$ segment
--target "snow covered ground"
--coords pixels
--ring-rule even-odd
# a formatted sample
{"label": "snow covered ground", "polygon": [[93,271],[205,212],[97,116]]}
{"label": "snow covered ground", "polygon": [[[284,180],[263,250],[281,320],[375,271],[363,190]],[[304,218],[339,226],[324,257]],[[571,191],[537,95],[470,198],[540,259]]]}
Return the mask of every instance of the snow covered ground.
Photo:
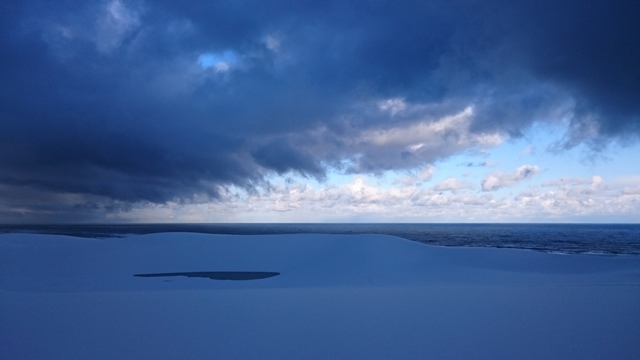
{"label": "snow covered ground", "polygon": [[[613,257],[578,255],[559,255],[507,249],[434,247],[394,237],[377,235],[284,235],[234,236],[182,233],[168,233],[121,238],[91,239],[50,235],[0,234],[0,359],[606,359],[640,359],[640,257]],[[133,276],[143,274],[202,273],[206,272],[267,272],[279,275],[253,280],[216,280],[204,277],[170,276]]]}

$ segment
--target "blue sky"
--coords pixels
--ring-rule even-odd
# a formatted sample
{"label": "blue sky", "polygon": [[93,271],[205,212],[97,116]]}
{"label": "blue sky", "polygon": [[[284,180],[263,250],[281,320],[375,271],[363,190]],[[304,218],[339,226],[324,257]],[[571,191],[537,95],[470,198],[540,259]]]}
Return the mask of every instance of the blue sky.
{"label": "blue sky", "polygon": [[633,15],[638,6],[631,1],[416,1],[307,2],[303,1],[146,1],[111,0],[89,2],[69,1],[44,4],[33,0],[0,4],[0,93],[0,222],[313,222],[317,221],[416,222],[636,222],[640,221],[640,68],[640,26]]}

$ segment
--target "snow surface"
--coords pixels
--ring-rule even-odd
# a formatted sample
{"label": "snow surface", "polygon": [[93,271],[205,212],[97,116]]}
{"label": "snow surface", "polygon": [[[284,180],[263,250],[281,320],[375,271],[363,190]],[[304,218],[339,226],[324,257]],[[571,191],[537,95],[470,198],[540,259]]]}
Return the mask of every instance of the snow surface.
{"label": "snow surface", "polygon": [[[560,255],[508,249],[434,247],[394,237],[378,235],[282,235],[236,236],[181,233],[166,233],[123,238],[91,239],[50,235],[0,234],[0,359],[609,359],[640,359],[640,257],[613,257],[578,255]],[[257,280],[236,281],[176,276],[164,277],[135,277],[140,274],[222,271],[277,272],[281,275]]]}

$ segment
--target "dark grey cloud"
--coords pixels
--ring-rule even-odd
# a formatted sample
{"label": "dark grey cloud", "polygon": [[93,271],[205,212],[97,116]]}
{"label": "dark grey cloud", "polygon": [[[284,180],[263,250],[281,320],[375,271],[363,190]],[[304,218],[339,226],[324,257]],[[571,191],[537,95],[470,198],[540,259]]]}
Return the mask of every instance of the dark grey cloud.
{"label": "dark grey cloud", "polygon": [[633,14],[640,10],[636,1],[617,1],[609,2],[589,1],[585,2],[577,1],[563,2],[543,1],[524,4],[513,12],[517,14],[508,25],[515,33],[524,59],[524,65],[529,66],[534,75],[564,88],[575,98],[577,111],[574,128],[580,128],[585,117],[596,117],[600,132],[603,136],[622,135],[629,131],[636,139],[640,127],[640,70],[636,65],[640,60],[640,44],[637,40],[640,33],[640,27]]}
{"label": "dark grey cloud", "polygon": [[[138,203],[160,204],[170,201],[191,201],[196,194],[215,199],[221,186],[234,185],[248,189],[259,184],[271,173],[294,172],[323,179],[327,166],[350,171],[375,172],[390,168],[413,168],[487,142],[485,135],[520,136],[534,121],[555,121],[561,113],[572,121],[565,148],[586,141],[637,140],[640,133],[640,23],[634,18],[639,6],[632,1],[402,1],[183,1],[116,1],[88,2],[70,0],[53,2],[24,1],[0,3],[0,215],[13,222],[16,214],[55,220],[119,209]],[[474,112],[465,131],[477,140],[462,144],[455,140],[463,130],[430,133],[419,125],[461,112],[471,105]],[[439,141],[406,143],[385,141],[412,129],[422,129]],[[25,211],[20,212],[20,198],[25,198]]]}
{"label": "dark grey cloud", "polygon": [[304,153],[293,148],[285,141],[280,140],[272,142],[253,151],[251,155],[258,164],[263,167],[274,171],[281,175],[291,171],[299,171],[306,175],[321,177],[323,176],[323,170],[312,155]]}

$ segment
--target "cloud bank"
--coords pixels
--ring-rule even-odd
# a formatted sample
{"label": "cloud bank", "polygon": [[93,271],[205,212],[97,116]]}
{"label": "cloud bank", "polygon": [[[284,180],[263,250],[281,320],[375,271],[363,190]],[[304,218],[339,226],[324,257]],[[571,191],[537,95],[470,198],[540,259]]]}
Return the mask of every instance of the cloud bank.
{"label": "cloud bank", "polygon": [[[511,137],[518,137],[536,122],[567,123],[566,136],[556,147],[561,150],[585,143],[602,150],[610,141],[635,142],[640,135],[640,28],[633,1],[448,1],[332,1],[320,3],[301,1],[107,1],[95,2],[71,1],[48,3],[28,0],[0,4],[0,188],[0,213],[4,219],[89,220],[93,214],[125,210],[142,204],[195,203],[219,200],[229,186],[256,192],[272,175],[293,173],[321,180],[330,172],[374,174],[390,170],[417,170],[462,152],[491,148]],[[499,175],[488,181],[486,190],[508,185],[522,175]],[[453,181],[442,188],[461,186]]]}

